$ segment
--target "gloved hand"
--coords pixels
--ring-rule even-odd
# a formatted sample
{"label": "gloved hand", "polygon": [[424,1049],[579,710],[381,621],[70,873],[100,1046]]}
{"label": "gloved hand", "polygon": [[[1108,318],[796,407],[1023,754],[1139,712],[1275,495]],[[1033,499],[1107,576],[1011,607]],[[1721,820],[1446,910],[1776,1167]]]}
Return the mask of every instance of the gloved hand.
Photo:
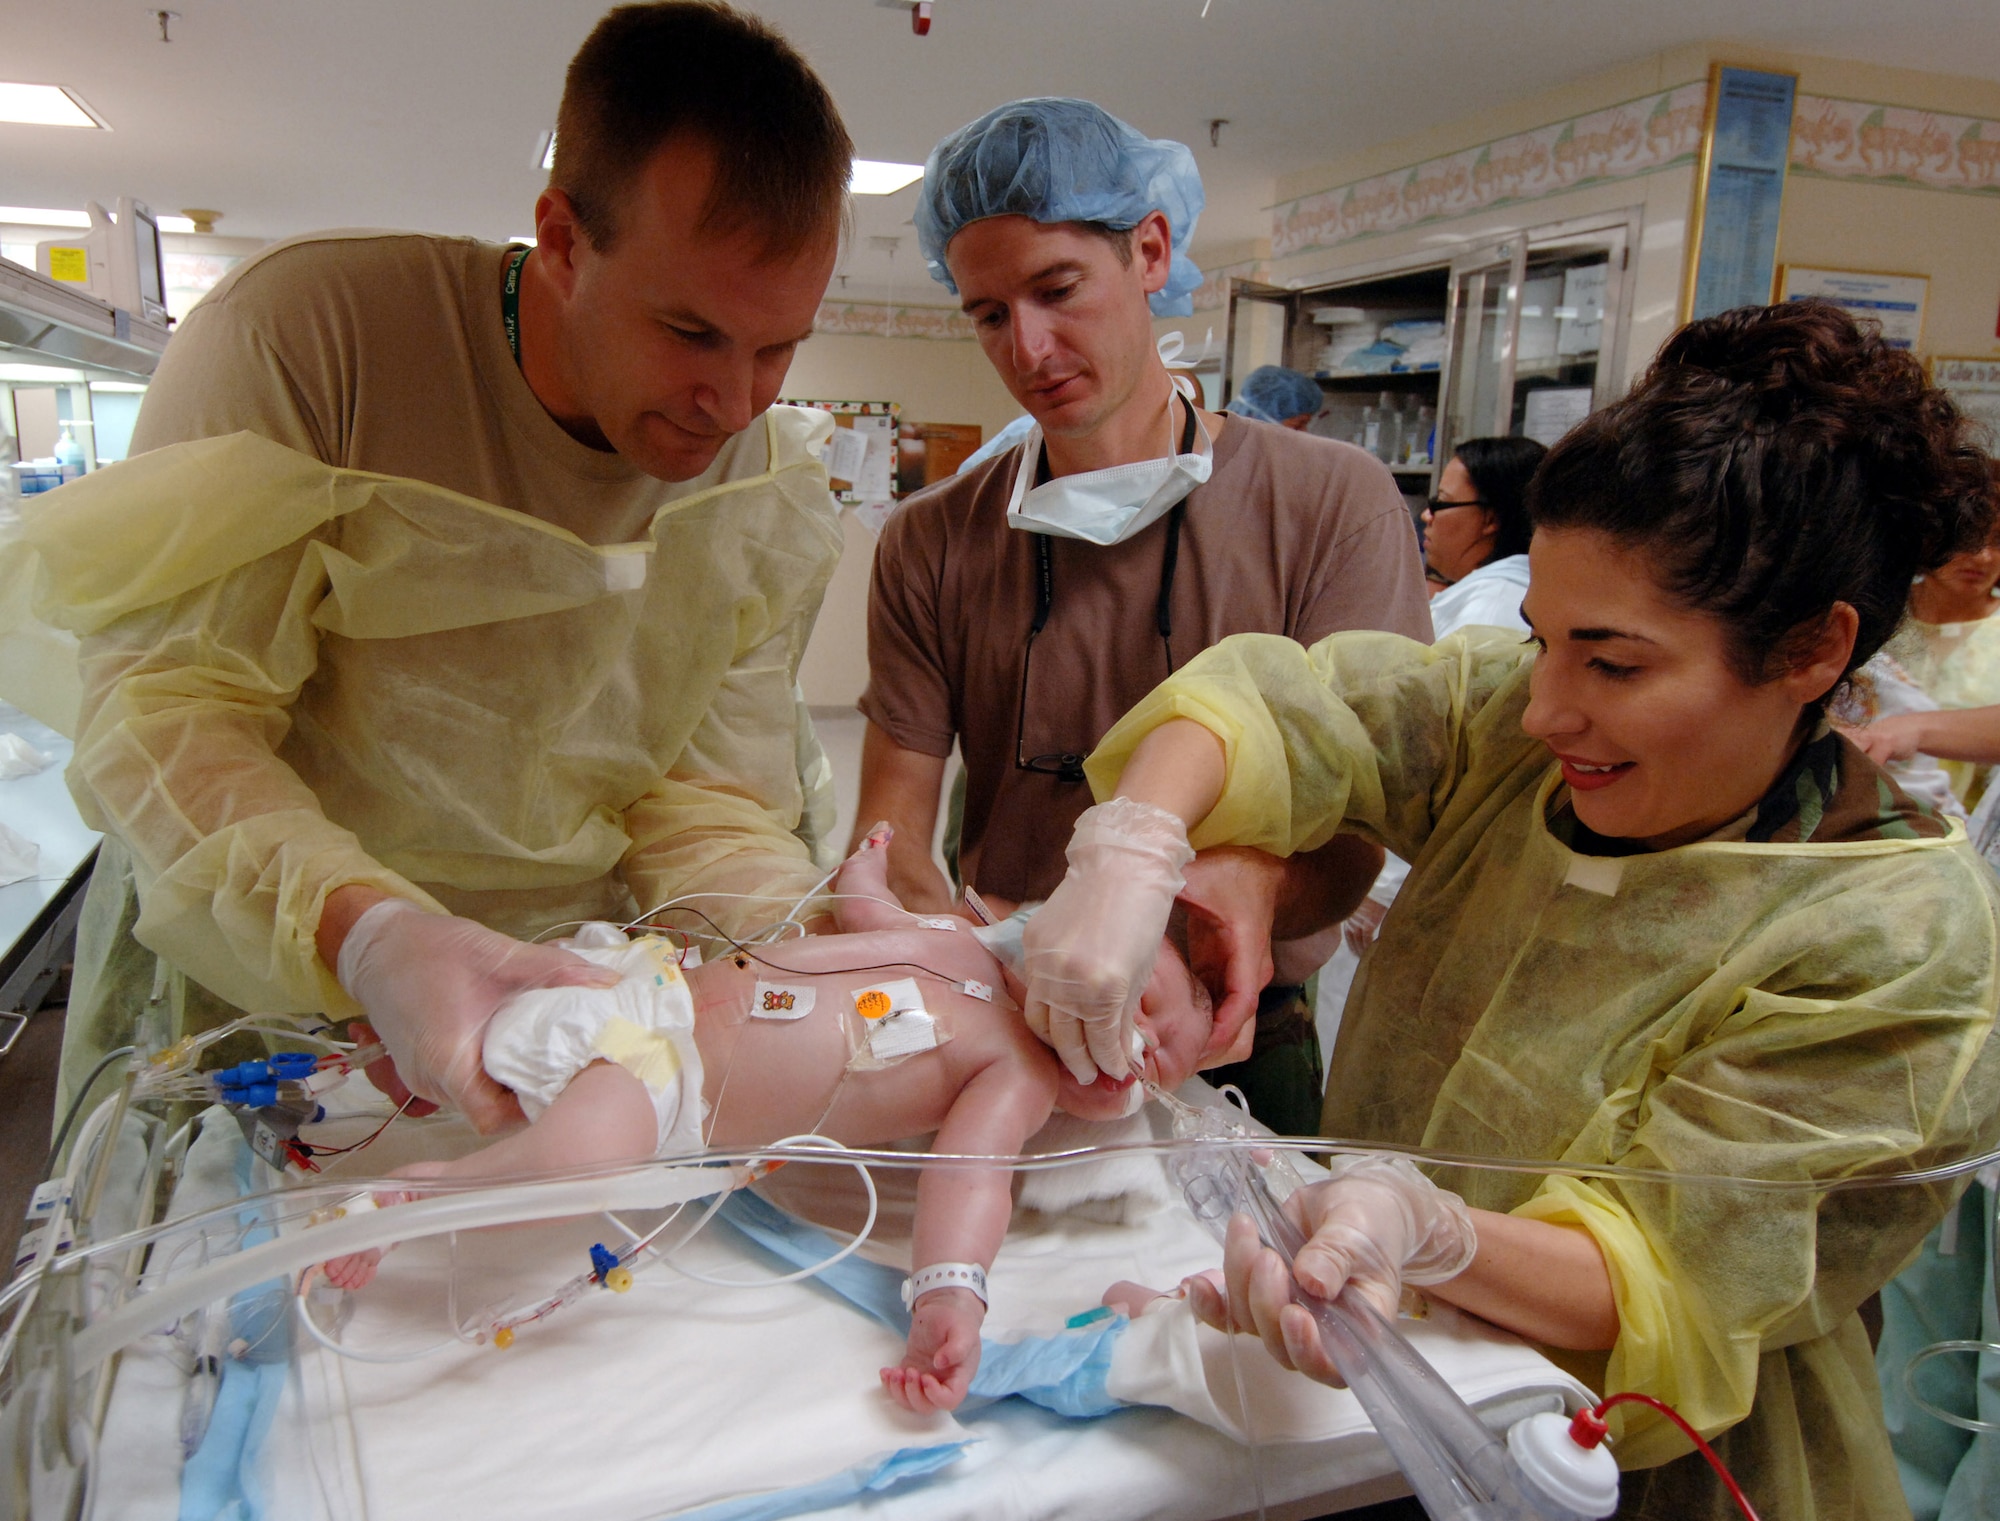
{"label": "gloved hand", "polygon": [[481,1062],[485,1026],[499,1007],[518,992],[554,986],[614,986],[620,975],[555,947],[524,943],[467,919],[428,912],[405,899],[389,898],[370,907],[350,927],[338,953],[336,976],[342,987],[361,1005],[410,1092],[422,1099],[455,1105],[482,1134],[519,1122],[522,1114],[512,1095],[486,1075]]}
{"label": "gloved hand", "polygon": [[1122,797],[1086,810],[1077,821],[1068,850],[1069,870],[1055,892],[1030,921],[1024,933],[1027,991],[1025,1017],[1031,1029],[1054,1049],[1078,1083],[1090,1084],[1100,1070],[1117,1080],[1127,1076],[1137,1002],[1151,974],[1173,902],[1183,886],[1183,869],[1194,856],[1180,818],[1150,804]]}
{"label": "gloved hand", "polygon": [[[1300,1190],[1284,1206],[1310,1237],[1293,1264],[1293,1278],[1309,1292],[1330,1300],[1350,1282],[1389,1319],[1397,1315],[1403,1284],[1442,1284],[1467,1269],[1476,1253],[1477,1239],[1468,1208],[1458,1196],[1436,1187],[1407,1158],[1368,1154],[1328,1159],[1336,1177]],[[1278,1362],[1326,1382],[1340,1382],[1311,1318],[1293,1302],[1281,1257],[1263,1246],[1247,1216],[1232,1221],[1225,1253],[1226,1298],[1202,1277],[1187,1280],[1188,1295],[1198,1317],[1220,1329],[1255,1332]]]}

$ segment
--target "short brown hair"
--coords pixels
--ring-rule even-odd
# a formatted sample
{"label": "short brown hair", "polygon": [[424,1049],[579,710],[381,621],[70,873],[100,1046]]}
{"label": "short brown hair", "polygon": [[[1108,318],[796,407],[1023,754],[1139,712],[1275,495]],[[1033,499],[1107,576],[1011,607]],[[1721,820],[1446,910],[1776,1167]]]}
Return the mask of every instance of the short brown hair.
{"label": "short brown hair", "polygon": [[716,156],[716,173],[701,225],[719,230],[754,227],[775,255],[789,255],[839,232],[853,145],[825,86],[800,54],[774,28],[717,0],[664,0],[619,6],[604,16],[570,63],[558,116],[551,185],[565,191],[593,248],[608,249],[617,236],[623,199],[648,160],[676,134],[689,134],[709,146]]}

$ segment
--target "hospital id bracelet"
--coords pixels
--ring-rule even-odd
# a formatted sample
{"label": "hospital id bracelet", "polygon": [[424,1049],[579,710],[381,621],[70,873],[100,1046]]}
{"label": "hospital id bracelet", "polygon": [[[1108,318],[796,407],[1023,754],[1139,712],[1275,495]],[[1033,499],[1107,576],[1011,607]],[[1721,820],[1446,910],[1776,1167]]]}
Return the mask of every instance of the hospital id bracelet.
{"label": "hospital id bracelet", "polygon": [[969,1289],[983,1304],[988,1304],[985,1270],[979,1264],[946,1262],[930,1265],[917,1271],[905,1279],[901,1291],[904,1307],[911,1307],[917,1298],[934,1289],[953,1287]]}

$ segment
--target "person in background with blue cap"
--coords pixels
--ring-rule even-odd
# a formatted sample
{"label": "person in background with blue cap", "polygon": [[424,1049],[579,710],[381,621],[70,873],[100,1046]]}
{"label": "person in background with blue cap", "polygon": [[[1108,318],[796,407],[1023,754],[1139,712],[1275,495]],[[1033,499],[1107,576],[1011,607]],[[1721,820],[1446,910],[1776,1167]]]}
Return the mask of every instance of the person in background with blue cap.
{"label": "person in background with blue cap", "polygon": [[1301,372],[1279,365],[1262,365],[1253,370],[1226,409],[1232,414],[1275,424],[1296,431],[1304,431],[1322,409],[1323,397],[1317,382]]}
{"label": "person in background with blue cap", "polygon": [[[1020,444],[910,499],[885,527],[873,568],[860,820],[892,822],[891,883],[906,906],[933,913],[949,906],[953,890],[929,856],[946,762],[956,743],[966,767],[958,875],[1001,914],[1046,897],[1062,878],[1072,830],[1091,803],[1081,761],[1113,723],[1167,673],[1231,633],[1258,631],[1310,643],[1336,630],[1381,629],[1428,641],[1431,632],[1413,526],[1388,471],[1357,448],[1206,410],[1178,390],[1156,351],[1152,317],[1189,314],[1201,274],[1187,253],[1204,200],[1199,173],[1187,146],[1146,136],[1087,100],[1027,98],[996,109],[942,140],[930,155],[915,220],[930,273],[958,295],[989,360],[1034,424]],[[1333,944],[1280,945],[1276,960],[1223,938],[1203,905],[1241,865],[1227,852],[1186,867],[1189,946],[1198,970],[1215,986],[1273,985],[1220,1004],[1201,1064],[1227,1062],[1260,1116],[1282,1132],[1311,1128],[1320,1107],[1320,1057],[1300,985]],[[1041,1006],[1027,1016],[1083,1083],[1101,1074],[1108,1113],[1130,1102],[1131,1052],[1090,1049],[1088,1031]],[[1382,861],[1379,847],[1347,836],[1317,854],[1330,893],[1357,904]],[[1091,810],[1093,850],[1120,853],[1128,824],[1116,808]],[[1187,1075],[1155,1056],[1150,1071],[1171,1086]]]}

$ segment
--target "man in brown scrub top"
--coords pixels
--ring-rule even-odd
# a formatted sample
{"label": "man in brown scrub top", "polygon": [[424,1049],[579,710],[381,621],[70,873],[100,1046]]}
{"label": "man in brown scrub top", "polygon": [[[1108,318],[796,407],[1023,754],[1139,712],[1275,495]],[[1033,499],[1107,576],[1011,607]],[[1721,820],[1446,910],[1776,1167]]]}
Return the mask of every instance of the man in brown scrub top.
{"label": "man in brown scrub top", "polygon": [[[1200,275],[1184,253],[1204,199],[1193,157],[1183,144],[1151,140],[1087,101],[1031,98],[999,108],[948,137],[931,152],[915,221],[931,274],[958,294],[990,362],[1037,427],[1021,445],[912,499],[889,521],[876,554],[869,621],[870,684],[859,705],[868,720],[858,818],[893,822],[892,881],[904,904],[942,910],[952,890],[929,856],[945,763],[956,741],[966,766],[959,874],[998,913],[1043,899],[1063,877],[1070,827],[1092,800],[1080,764],[1109,726],[1181,662],[1232,633],[1281,633],[1308,644],[1338,630],[1380,629],[1428,641],[1431,633],[1413,525],[1388,471],[1357,448],[1206,410],[1178,393],[1155,348],[1150,316],[1185,314]],[[1281,944],[1261,1000],[1223,1001],[1202,1061],[1224,1061],[1260,1116],[1282,1132],[1310,1132],[1320,1110],[1320,1057],[1300,985],[1332,945]],[[1231,866],[1225,855],[1188,868],[1189,948],[1220,990],[1222,963],[1244,952],[1204,934],[1203,881]],[[1379,848],[1348,836],[1318,853],[1329,888],[1360,899],[1382,861]]]}

